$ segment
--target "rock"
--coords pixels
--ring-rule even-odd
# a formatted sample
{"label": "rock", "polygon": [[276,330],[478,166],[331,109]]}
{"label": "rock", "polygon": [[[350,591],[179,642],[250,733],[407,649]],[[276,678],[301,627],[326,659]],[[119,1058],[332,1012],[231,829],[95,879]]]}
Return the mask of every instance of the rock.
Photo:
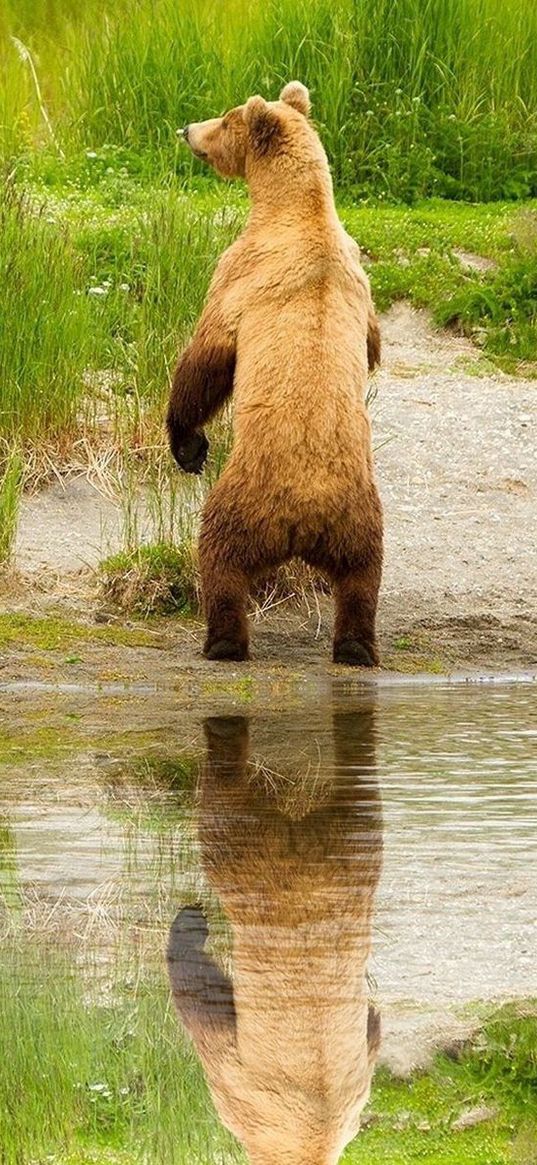
{"label": "rock", "polygon": [[367,1113],[361,1117],[360,1125],[361,1129],[371,1128],[379,1124],[380,1120],[379,1114],[371,1112],[372,1113]]}

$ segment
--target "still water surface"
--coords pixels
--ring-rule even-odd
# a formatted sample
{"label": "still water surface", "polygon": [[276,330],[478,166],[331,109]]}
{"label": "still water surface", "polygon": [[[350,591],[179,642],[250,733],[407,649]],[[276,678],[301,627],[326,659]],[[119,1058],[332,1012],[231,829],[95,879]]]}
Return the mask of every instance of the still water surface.
{"label": "still water surface", "polygon": [[[113,1007],[120,991],[117,974],[156,975],[165,1009],[172,994],[178,1023],[173,1029],[198,1056],[218,1117],[246,1149],[251,1162],[334,1160],[358,1131],[379,1058],[412,1067],[440,1027],[459,1024],[465,1007],[488,1000],[537,995],[536,753],[537,730],[535,689],[530,685],[402,687],[361,690],[336,683],[328,695],[283,707],[221,709],[217,704],[170,715],[161,730],[140,744],[145,708],[127,711],[120,743],[103,748],[90,740],[34,756],[30,745],[6,755],[0,787],[2,806],[2,934],[7,973],[24,977],[24,945],[29,939],[44,960],[62,950],[66,973],[82,976],[87,1004]],[[187,1110],[176,1116],[184,1131],[190,1120]]]}

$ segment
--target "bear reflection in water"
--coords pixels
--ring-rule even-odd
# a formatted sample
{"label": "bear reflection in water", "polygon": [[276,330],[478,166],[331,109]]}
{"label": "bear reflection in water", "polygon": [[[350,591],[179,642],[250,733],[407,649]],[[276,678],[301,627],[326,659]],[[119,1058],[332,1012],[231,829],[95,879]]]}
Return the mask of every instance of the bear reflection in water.
{"label": "bear reflection in water", "polygon": [[203,869],[228,918],[232,933],[231,978],[226,975],[207,952],[208,926],[201,908],[188,907],[179,912],[170,930],[168,964],[173,996],[179,1015],[198,1051],[219,1116],[245,1147],[253,1165],[333,1163],[359,1130],[361,1112],[368,1099],[380,1040],[380,1019],[368,999],[366,968],[370,950],[373,902],[381,867],[382,843],[381,801],[375,774],[374,709],[369,705],[352,710],[335,710],[327,729],[320,724],[304,738],[304,727],[283,716],[271,723],[238,717],[208,719],[205,724],[207,753],[198,791],[198,831]]}

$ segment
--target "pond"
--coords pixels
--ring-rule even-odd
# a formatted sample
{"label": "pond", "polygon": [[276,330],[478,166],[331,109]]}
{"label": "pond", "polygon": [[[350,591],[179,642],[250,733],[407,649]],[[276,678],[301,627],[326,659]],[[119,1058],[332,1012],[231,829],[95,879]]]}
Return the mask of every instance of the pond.
{"label": "pond", "polygon": [[[488,1059],[483,1028],[501,1002],[515,1001],[537,1047],[536,916],[535,690],[531,683],[372,685],[337,680],[302,693],[278,690],[258,699],[243,691],[182,703],[175,693],[50,694],[50,709],[21,692],[3,707],[0,838],[0,1045],[0,1160],[3,1165],[81,1162],[175,1162],[246,1159],[252,1162],[336,1162],[342,1153],[355,1161],[424,1159],[408,1132],[427,1136],[433,1160],[466,1160],[443,1155],[457,1134],[455,1116],[490,1095],[477,1070]],[[474,1124],[486,1127],[490,1154],[467,1159],[501,1162],[516,1119],[496,1100]],[[438,1049],[455,1068],[438,1087]],[[419,1091],[434,1072],[438,1096],[420,1099]]]}

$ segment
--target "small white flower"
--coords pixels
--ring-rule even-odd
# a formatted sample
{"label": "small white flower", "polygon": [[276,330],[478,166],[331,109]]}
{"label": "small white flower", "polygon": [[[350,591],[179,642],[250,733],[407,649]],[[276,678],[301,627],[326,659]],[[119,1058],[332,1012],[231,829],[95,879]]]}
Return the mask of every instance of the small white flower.
{"label": "small white flower", "polygon": [[108,295],[108,289],[104,287],[100,286],[94,286],[89,288],[88,289],[88,294],[93,296],[102,297]]}
{"label": "small white flower", "polygon": [[94,159],[98,156],[96,152],[92,150],[86,150],[86,157],[89,159]]}
{"label": "small white flower", "polygon": [[119,283],[119,288],[121,291],[128,292],[130,289],[130,285],[127,283],[121,283],[120,285]]}

